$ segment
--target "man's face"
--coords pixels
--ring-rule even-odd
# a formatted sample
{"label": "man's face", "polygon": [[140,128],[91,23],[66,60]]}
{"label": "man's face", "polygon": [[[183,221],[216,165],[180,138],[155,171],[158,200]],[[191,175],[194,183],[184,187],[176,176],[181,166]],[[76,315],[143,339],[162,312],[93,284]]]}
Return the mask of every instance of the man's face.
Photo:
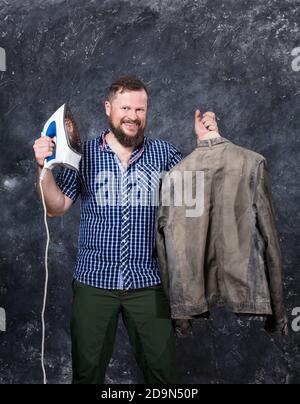
{"label": "man's face", "polygon": [[106,113],[108,117],[111,130],[122,145],[126,147],[137,147],[143,142],[147,116],[147,95],[144,90],[132,91],[126,90],[122,93],[118,92],[112,102],[106,101],[105,104]]}

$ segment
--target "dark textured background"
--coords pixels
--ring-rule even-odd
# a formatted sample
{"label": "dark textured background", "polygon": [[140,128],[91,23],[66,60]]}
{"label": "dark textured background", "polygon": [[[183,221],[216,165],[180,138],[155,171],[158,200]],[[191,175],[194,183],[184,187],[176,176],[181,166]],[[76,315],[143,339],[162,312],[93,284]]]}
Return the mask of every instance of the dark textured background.
{"label": "dark textured background", "polygon": [[[273,182],[273,191],[284,258],[287,309],[290,323],[292,308],[300,306],[299,287],[299,183],[300,73],[292,70],[292,49],[300,45],[299,24],[300,20],[299,1],[293,0],[161,0],[109,0],[103,1],[63,0],[0,0],[0,46],[6,50],[7,72],[0,72],[0,217],[1,229],[0,252],[0,307],[6,307],[9,329],[0,335],[0,383],[40,383],[42,379],[39,360],[41,331],[40,316],[44,275],[43,262],[45,239],[41,204],[37,199],[34,188],[35,170],[32,146],[44,123],[55,109],[68,101],[84,138],[96,137],[106,123],[102,103],[105,92],[112,80],[125,73],[137,75],[147,83],[151,93],[148,135],[171,141],[186,154],[194,149],[193,114],[196,107],[217,112],[222,135],[235,142],[265,155],[268,159]],[[272,338],[262,330],[262,322],[236,318],[233,314],[221,310],[214,313],[212,321],[195,323],[195,337],[178,342],[180,382],[191,383],[300,383],[300,333],[291,332],[288,338]],[[67,216],[50,221],[52,240],[50,252],[50,282],[47,315],[47,334],[46,359],[49,381],[53,383],[70,383],[70,353],[69,322],[72,271],[76,253],[79,218],[78,202]],[[143,381],[133,358],[124,327],[120,325],[113,358],[107,374],[108,383],[130,383]]]}

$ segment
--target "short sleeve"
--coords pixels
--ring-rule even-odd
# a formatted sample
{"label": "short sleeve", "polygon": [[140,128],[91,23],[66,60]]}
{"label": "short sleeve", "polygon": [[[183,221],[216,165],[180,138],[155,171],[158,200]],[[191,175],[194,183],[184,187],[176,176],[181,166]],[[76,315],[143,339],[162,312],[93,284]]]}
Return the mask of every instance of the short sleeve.
{"label": "short sleeve", "polygon": [[182,154],[175,146],[171,145],[170,146],[169,154],[168,165],[165,171],[169,171],[183,159],[183,155]]}
{"label": "short sleeve", "polygon": [[81,189],[81,184],[79,172],[68,168],[61,168],[59,172],[57,173],[56,178],[56,183],[62,192],[62,193],[68,197],[73,200],[74,204],[76,200],[80,193]]}

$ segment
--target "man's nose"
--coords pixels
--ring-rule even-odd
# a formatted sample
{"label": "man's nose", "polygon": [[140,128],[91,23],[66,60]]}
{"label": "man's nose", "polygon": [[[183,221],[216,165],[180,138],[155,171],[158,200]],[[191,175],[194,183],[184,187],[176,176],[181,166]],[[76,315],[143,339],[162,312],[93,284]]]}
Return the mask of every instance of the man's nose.
{"label": "man's nose", "polygon": [[136,111],[132,110],[130,111],[128,111],[127,115],[129,119],[132,119],[130,120],[134,121],[138,119],[138,115],[137,115]]}

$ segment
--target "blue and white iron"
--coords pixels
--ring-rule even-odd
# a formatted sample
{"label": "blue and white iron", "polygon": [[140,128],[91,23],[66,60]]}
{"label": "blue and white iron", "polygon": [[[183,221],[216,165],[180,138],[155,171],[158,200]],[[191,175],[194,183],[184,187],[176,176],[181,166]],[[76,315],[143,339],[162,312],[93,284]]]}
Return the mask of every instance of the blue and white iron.
{"label": "blue and white iron", "polygon": [[[43,383],[47,385],[47,378],[44,359],[45,345],[45,313],[47,296],[48,280],[48,254],[50,239],[49,230],[47,220],[47,210],[43,188],[42,184],[44,180],[46,169],[52,170],[55,166],[63,166],[78,171],[80,162],[82,157],[81,150],[81,143],[79,133],[75,122],[67,105],[63,104],[50,118],[46,123],[42,132],[42,136],[47,136],[53,139],[55,143],[55,149],[53,155],[45,159],[43,169],[40,174],[40,188],[44,211],[44,219],[47,236],[47,240],[45,252],[45,279],[43,305],[41,316],[42,326],[41,362],[41,364],[43,375]],[[5,326],[0,324],[3,329]]]}
{"label": "blue and white iron", "polygon": [[82,157],[81,150],[81,142],[79,133],[75,122],[67,105],[68,104],[63,104],[48,120],[45,125],[42,132],[42,136],[47,136],[53,139],[56,145],[53,155],[47,158],[44,163],[44,168],[52,170],[56,166],[64,166],[71,169],[78,170],[80,161]]}

